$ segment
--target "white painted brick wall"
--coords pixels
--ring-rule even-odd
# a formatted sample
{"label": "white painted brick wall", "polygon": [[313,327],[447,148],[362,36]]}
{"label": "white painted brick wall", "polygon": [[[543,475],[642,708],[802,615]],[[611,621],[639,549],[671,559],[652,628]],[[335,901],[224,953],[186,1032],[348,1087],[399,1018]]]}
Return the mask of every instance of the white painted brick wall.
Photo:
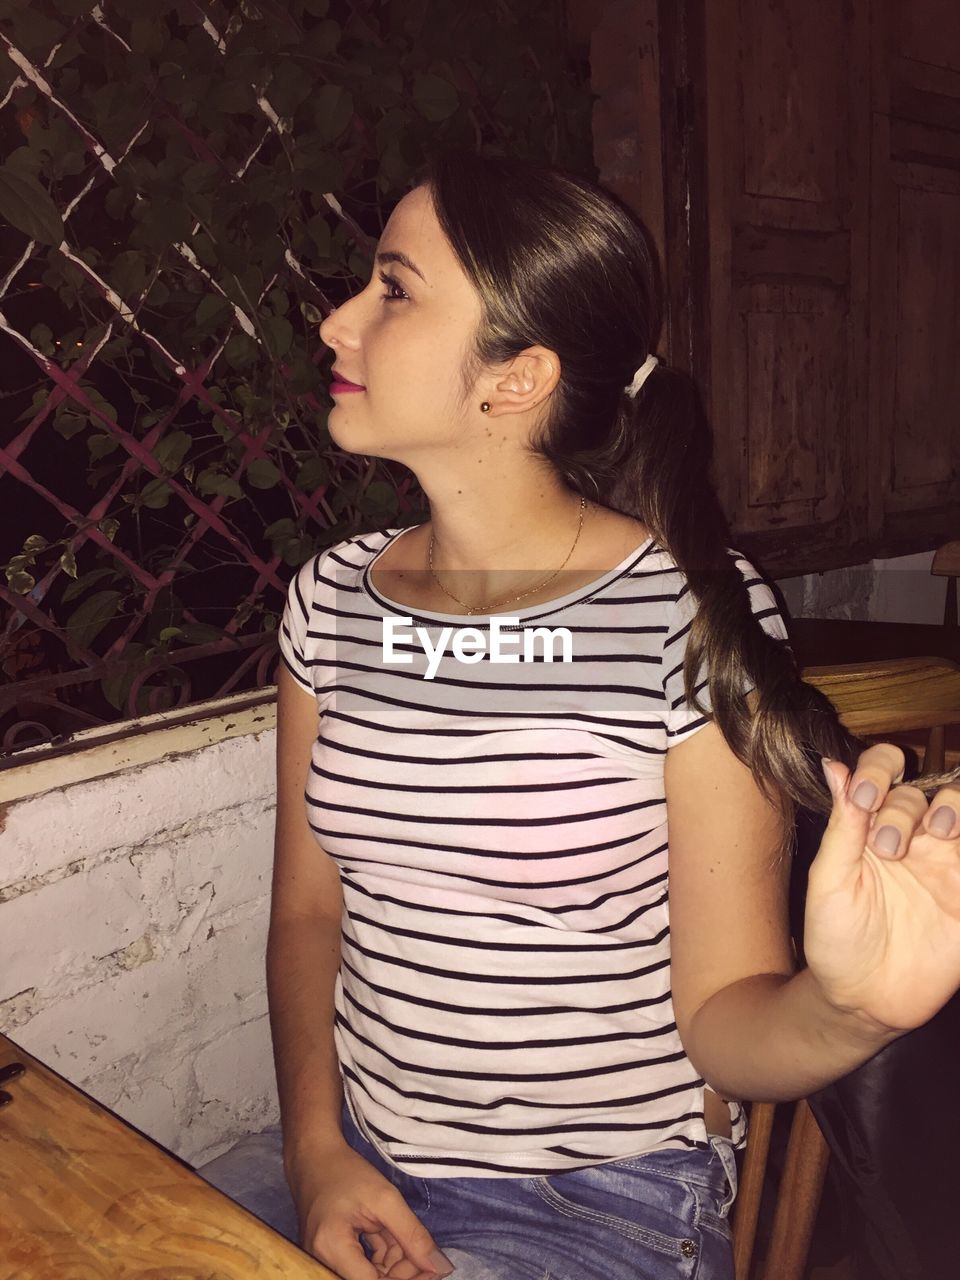
{"label": "white painted brick wall", "polygon": [[214,1157],[243,1133],[276,1122],[277,1108],[266,1006],[264,965],[275,802],[275,733],[269,728],[10,803],[0,837],[0,1029],[147,1133],[192,1163]]}

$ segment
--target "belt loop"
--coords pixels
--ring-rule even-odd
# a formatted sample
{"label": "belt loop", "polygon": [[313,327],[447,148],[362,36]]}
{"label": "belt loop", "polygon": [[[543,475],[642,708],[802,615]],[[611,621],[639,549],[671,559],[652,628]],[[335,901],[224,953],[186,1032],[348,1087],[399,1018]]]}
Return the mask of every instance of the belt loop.
{"label": "belt loop", "polygon": [[718,1135],[708,1135],[710,1144],[719,1157],[726,1174],[729,1189],[729,1193],[725,1198],[719,1208],[719,1215],[723,1218],[727,1217],[736,1197],[738,1188],[738,1178],[736,1160],[732,1144],[728,1139]]}

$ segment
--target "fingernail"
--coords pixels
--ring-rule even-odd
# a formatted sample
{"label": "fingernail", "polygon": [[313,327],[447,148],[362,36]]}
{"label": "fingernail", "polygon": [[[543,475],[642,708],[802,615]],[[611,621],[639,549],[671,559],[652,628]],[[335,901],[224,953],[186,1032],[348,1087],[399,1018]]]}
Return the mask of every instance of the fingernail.
{"label": "fingernail", "polygon": [[896,854],[901,842],[900,832],[893,825],[884,825],[877,833],[872,842],[876,851],[891,856]]}
{"label": "fingernail", "polygon": [[434,1249],[429,1256],[430,1263],[433,1269],[439,1276],[444,1277],[448,1276],[453,1273],[455,1269],[452,1263],[440,1249]]}
{"label": "fingernail", "polygon": [[956,823],[957,817],[955,810],[947,805],[941,805],[935,810],[928,823],[928,831],[939,836],[948,836]]}
{"label": "fingernail", "polygon": [[870,811],[877,798],[879,793],[876,784],[869,781],[863,781],[858,786],[851,796],[853,803],[863,810]]}
{"label": "fingernail", "polygon": [[831,794],[835,796],[835,787],[832,775],[827,766],[832,762],[830,758],[826,757],[821,757],[821,764],[824,777]]}

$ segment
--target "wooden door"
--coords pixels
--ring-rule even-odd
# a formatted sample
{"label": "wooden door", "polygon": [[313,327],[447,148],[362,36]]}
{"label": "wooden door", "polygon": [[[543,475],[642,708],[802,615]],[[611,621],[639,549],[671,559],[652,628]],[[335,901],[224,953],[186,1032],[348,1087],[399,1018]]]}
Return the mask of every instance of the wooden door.
{"label": "wooden door", "polygon": [[[716,479],[739,544],[777,574],[854,562],[868,548],[870,474],[863,455],[867,431],[867,337],[864,325],[868,292],[869,144],[869,30],[865,5],[812,0],[711,0],[702,7],[703,76],[708,263],[705,339],[709,405],[716,441]],[[697,2],[687,11],[690,22],[698,21]]]}
{"label": "wooden door", "polygon": [[871,450],[877,457],[879,474],[870,494],[871,521],[889,554],[924,549],[960,535],[960,4],[955,0],[874,0],[872,159],[871,417]]}

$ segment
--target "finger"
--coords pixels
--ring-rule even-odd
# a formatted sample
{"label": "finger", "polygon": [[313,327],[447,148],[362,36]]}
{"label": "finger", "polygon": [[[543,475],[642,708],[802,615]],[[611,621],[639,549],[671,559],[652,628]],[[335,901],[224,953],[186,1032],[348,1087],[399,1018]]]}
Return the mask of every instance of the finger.
{"label": "finger", "polygon": [[369,1260],[380,1271],[386,1270],[385,1259],[388,1252],[388,1244],[382,1232],[361,1232],[361,1239],[369,1251]]}
{"label": "finger", "polygon": [[435,1271],[423,1272],[417,1264],[402,1256],[385,1274],[386,1280],[437,1280]]}
{"label": "finger", "polygon": [[384,1198],[379,1207],[384,1228],[391,1232],[403,1250],[404,1256],[424,1271],[430,1272],[442,1278],[453,1274],[454,1266],[436,1245],[429,1232],[407,1205],[398,1191],[394,1196]]}
{"label": "finger", "polygon": [[857,807],[868,812],[877,812],[892,784],[902,781],[905,768],[905,755],[901,748],[891,743],[879,743],[868,748],[860,754],[849,788],[850,797]]}
{"label": "finger", "polygon": [[[401,1280],[391,1270],[404,1259],[404,1251],[389,1231],[380,1230],[375,1232],[364,1233],[362,1237],[368,1245],[371,1251],[370,1261],[382,1272],[390,1276],[392,1280]],[[418,1273],[420,1269],[411,1263],[413,1273]]]}
{"label": "finger", "polygon": [[843,878],[858,867],[862,859],[872,815],[853,803],[850,793],[854,776],[842,761],[823,759],[823,773],[833,796],[833,805],[818,852],[810,871],[811,878],[816,879],[837,875]]}
{"label": "finger", "polygon": [[316,1233],[309,1246],[305,1245],[306,1250],[332,1270],[343,1280],[382,1280],[382,1273],[367,1259],[357,1234],[347,1224],[342,1227]]}
{"label": "finger", "polygon": [[383,1266],[385,1271],[390,1273],[393,1267],[404,1258],[403,1250],[401,1246],[391,1238],[391,1242],[383,1260]]}
{"label": "finger", "polygon": [[910,842],[926,816],[928,808],[925,794],[916,788],[908,785],[900,785],[890,791],[874,818],[866,842],[867,847],[878,856],[891,859],[901,857],[907,852]]}
{"label": "finger", "polygon": [[926,831],[935,836],[947,839],[955,839],[960,833],[960,788],[952,785],[940,789],[931,801],[923,824]]}

